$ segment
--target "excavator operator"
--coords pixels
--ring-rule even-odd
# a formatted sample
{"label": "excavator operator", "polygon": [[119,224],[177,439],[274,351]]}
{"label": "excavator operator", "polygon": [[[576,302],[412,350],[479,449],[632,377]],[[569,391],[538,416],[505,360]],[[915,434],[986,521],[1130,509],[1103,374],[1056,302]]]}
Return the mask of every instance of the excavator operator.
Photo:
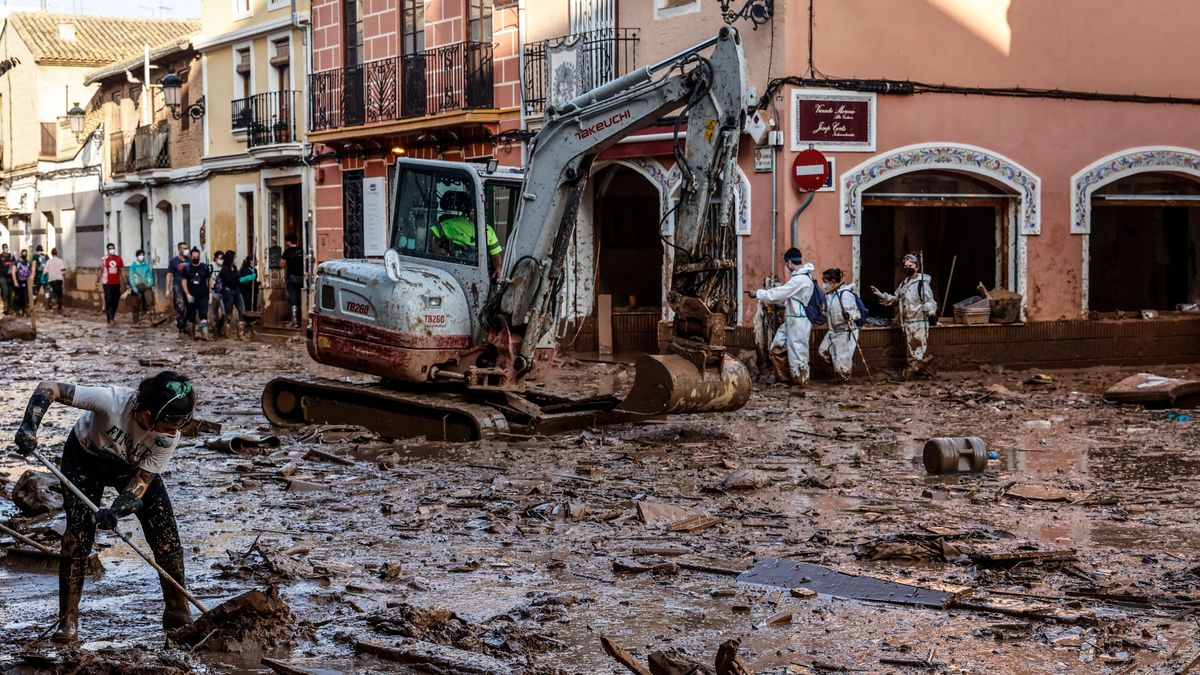
{"label": "excavator operator", "polygon": [[[469,192],[456,190],[443,193],[440,199],[440,205],[443,215],[438,225],[431,227],[430,231],[441,246],[448,252],[459,253],[459,249],[466,249],[473,256],[476,244],[476,226],[473,220],[469,217],[472,211]],[[500,274],[503,248],[491,224],[486,224],[487,250],[491,275],[494,279]]]}

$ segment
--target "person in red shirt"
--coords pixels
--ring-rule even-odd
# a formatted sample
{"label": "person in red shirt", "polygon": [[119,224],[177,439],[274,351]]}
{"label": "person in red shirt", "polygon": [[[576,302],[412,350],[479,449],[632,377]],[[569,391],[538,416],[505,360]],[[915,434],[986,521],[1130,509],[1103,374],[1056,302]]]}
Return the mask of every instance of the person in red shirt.
{"label": "person in red shirt", "polygon": [[102,260],[101,278],[103,286],[106,315],[108,324],[112,325],[115,320],[122,288],[122,272],[124,265],[122,258],[116,254],[115,246],[110,242],[107,247],[107,256]]}

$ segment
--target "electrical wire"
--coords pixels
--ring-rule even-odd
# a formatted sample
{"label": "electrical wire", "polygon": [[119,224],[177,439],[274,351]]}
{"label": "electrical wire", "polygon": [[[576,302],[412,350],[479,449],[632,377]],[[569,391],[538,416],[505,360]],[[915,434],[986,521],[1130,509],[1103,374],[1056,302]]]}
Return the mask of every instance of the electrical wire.
{"label": "electrical wire", "polygon": [[926,83],[909,80],[822,77],[786,76],[770,80],[763,95],[755,105],[754,110],[765,109],[779,90],[786,86],[809,86],[857,92],[866,92],[893,95],[943,94],[958,95],[972,95],[1015,98],[1031,98],[1148,104],[1166,104],[1200,106],[1200,98],[1164,96],[1018,87],[984,87]]}

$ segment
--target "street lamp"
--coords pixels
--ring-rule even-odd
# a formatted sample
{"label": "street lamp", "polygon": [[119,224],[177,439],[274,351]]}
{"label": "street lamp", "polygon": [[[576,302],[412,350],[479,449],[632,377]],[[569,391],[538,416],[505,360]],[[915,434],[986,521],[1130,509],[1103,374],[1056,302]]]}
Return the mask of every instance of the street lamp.
{"label": "street lamp", "polygon": [[205,104],[203,96],[193,104],[189,105],[185,110],[181,112],[180,94],[183,82],[181,78],[174,73],[168,73],[159,83],[163,93],[165,104],[170,110],[174,119],[181,119],[184,114],[197,120],[205,115]]}
{"label": "street lamp", "polygon": [[81,141],[85,123],[85,111],[80,107],[78,102],[75,102],[72,108],[68,110],[67,115],[71,131],[75,135],[77,142]]}

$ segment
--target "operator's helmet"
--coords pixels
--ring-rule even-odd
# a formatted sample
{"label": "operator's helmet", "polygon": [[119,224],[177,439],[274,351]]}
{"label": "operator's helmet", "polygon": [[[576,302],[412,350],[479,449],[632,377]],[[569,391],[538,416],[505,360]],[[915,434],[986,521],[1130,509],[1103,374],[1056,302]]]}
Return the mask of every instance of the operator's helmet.
{"label": "operator's helmet", "polygon": [[466,214],[471,211],[471,200],[468,192],[459,190],[445,192],[441,195],[440,202],[440,206],[442,211],[454,212],[460,214]]}

